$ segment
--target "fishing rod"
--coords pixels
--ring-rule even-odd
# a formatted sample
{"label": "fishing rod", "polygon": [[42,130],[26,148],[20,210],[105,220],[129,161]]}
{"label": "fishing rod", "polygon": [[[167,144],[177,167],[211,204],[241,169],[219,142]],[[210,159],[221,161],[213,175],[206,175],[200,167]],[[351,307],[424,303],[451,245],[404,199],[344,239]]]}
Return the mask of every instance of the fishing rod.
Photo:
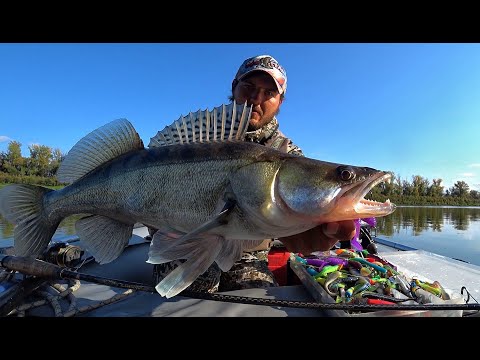
{"label": "fishing rod", "polygon": [[[319,309],[324,310],[372,311],[383,310],[393,310],[397,311],[406,310],[457,310],[480,311],[480,303],[452,304],[431,304],[427,305],[423,304],[414,305],[408,304],[397,304],[393,305],[385,304],[356,304],[334,303],[316,303],[300,301],[256,298],[232,295],[207,293],[185,290],[179,295],[187,297],[206,300],[240,303],[258,305],[281,306],[285,307]],[[21,273],[51,280],[58,279],[75,279],[120,288],[132,289],[152,293],[156,293],[155,287],[145,284],[84,274],[40,260],[27,257],[0,254],[0,267],[13,271],[17,271]]]}
{"label": "fishing rod", "polygon": [[49,280],[64,279],[73,279],[80,280],[114,287],[125,288],[149,292],[154,292],[156,291],[154,287],[143,284],[95,276],[90,275],[67,269],[69,268],[59,266],[45,261],[26,257],[0,254],[0,266],[13,271],[17,271],[23,274],[44,278]]}

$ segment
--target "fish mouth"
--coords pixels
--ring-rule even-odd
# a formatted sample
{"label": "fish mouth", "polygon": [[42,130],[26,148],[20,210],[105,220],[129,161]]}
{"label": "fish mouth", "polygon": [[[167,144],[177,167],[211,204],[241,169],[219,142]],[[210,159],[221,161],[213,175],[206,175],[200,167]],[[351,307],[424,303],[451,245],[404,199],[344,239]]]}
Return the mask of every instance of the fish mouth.
{"label": "fish mouth", "polygon": [[391,203],[389,199],[382,203],[377,201],[366,199],[365,198],[369,191],[382,182],[390,182],[393,174],[382,172],[373,176],[360,183],[353,184],[342,191],[341,197],[353,204],[353,208],[359,217],[374,216],[384,216],[390,214],[395,210],[396,206],[395,204]]}

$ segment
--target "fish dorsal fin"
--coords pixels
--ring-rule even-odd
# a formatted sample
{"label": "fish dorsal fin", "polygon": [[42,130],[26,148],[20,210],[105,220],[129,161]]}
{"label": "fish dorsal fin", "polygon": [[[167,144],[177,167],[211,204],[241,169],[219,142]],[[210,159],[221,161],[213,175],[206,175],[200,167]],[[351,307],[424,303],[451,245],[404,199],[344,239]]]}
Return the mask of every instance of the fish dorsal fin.
{"label": "fish dorsal fin", "polygon": [[144,145],[138,134],[131,123],[125,119],[117,119],[91,132],[75,144],[61,163],[56,175],[59,182],[70,183],[77,180],[96,168],[101,165],[121,155],[134,150],[143,149]]}
{"label": "fish dorsal fin", "polygon": [[166,127],[150,139],[149,148],[180,144],[198,143],[218,141],[218,142],[229,141],[239,141],[243,140],[248,127],[252,107],[246,104],[237,104],[235,101],[227,105],[224,104],[214,108],[211,112],[207,109],[203,111],[199,110],[194,113],[190,113],[186,116],[182,116],[172,124]]}

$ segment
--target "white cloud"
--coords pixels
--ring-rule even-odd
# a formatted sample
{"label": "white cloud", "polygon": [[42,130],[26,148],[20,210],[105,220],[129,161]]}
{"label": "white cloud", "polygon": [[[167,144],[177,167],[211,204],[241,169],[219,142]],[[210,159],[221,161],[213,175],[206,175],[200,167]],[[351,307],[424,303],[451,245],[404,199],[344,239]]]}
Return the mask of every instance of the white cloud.
{"label": "white cloud", "polygon": [[472,163],[474,164],[469,164],[468,167],[480,167],[480,163]]}
{"label": "white cloud", "polygon": [[459,176],[468,177],[473,177],[476,175],[473,173],[462,173],[458,175],[461,175]]}
{"label": "white cloud", "polygon": [[5,142],[13,140],[8,137],[9,136],[4,136],[0,135],[0,142]]}

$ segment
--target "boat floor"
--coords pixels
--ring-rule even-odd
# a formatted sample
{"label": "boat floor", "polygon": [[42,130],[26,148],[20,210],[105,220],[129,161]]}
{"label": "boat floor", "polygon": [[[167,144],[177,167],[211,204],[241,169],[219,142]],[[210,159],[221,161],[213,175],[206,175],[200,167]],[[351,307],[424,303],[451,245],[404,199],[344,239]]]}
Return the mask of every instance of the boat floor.
{"label": "boat floor", "polygon": [[407,276],[413,278],[417,277],[422,280],[430,282],[438,281],[450,295],[460,297],[462,294],[462,287],[465,287],[471,295],[478,301],[480,301],[480,266],[468,263],[426,251],[422,250],[415,250],[401,251],[393,249],[388,246],[382,245],[377,242],[376,245],[381,256],[393,264],[397,266],[398,270]]}
{"label": "boat floor", "polygon": [[[60,303],[61,311],[72,316],[89,317],[284,317],[288,316],[301,317],[327,317],[350,316],[345,311],[259,305],[196,299],[178,295],[170,299],[163,298],[156,292],[135,291],[85,281],[81,281],[79,287],[73,293],[75,311],[70,311],[72,297],[64,297]],[[380,254],[406,275],[428,281],[438,280],[453,297],[461,297],[461,290],[464,285],[475,299],[480,299],[480,267],[420,250],[408,251],[399,251],[377,243]],[[118,259],[108,264],[100,265],[93,261],[82,266],[78,272],[99,277],[133,282],[154,286],[153,277],[153,264],[146,263],[150,243],[144,240],[146,228],[139,228],[134,231],[130,244]],[[223,294],[268,299],[315,302],[315,298],[308,286],[294,285],[277,287],[248,289],[218,293]],[[459,316],[439,311],[376,311],[378,312],[357,314],[361,316]],[[28,310],[28,316],[55,316],[54,308],[48,304]]]}
{"label": "boat floor", "polygon": [[[74,293],[76,300],[76,307],[80,309],[85,308],[85,313],[77,313],[75,316],[90,317],[235,317],[250,317],[317,316],[331,316],[328,311],[314,311],[310,309],[294,308],[287,307],[283,308],[261,305],[255,305],[188,298],[180,295],[167,299],[154,292],[134,291],[119,301],[111,303],[92,309],[103,302],[107,302],[115,296],[125,293],[129,289],[124,289],[81,281],[81,285]],[[123,280],[154,286],[152,274],[154,265],[146,263],[149,244],[145,243],[128,247],[120,257],[111,263],[103,265],[99,265],[93,262],[82,267],[80,271],[90,275]],[[295,300],[312,302],[313,299],[302,285],[248,289],[225,292],[225,294],[260,298]],[[54,316],[53,308],[45,305],[40,308],[31,310],[29,316]],[[62,304],[64,308],[69,304]]]}

